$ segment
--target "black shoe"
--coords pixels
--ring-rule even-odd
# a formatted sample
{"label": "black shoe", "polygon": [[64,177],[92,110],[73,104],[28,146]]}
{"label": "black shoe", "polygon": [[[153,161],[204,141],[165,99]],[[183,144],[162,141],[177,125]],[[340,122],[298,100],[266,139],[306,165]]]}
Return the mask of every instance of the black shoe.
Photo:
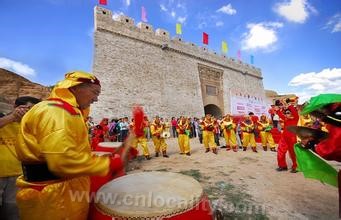
{"label": "black shoe", "polygon": [[186,153],[180,153],[180,155],[184,155]]}
{"label": "black shoe", "polygon": [[290,173],[296,173],[299,172],[295,169],[291,169]]}
{"label": "black shoe", "polygon": [[245,147],[243,147],[243,151],[246,151],[247,148]]}
{"label": "black shoe", "polygon": [[227,146],[222,146],[219,148],[227,148]]}
{"label": "black shoe", "polygon": [[155,153],[155,157],[159,157],[159,153],[157,153],[159,152]]}
{"label": "black shoe", "polygon": [[166,154],[163,154],[163,157],[168,158],[170,157]]}
{"label": "black shoe", "polygon": [[191,156],[191,153],[189,152],[185,154],[188,156]]}
{"label": "black shoe", "polygon": [[208,153],[210,150],[208,147],[205,152],[206,153]]}
{"label": "black shoe", "polygon": [[280,171],[278,172],[283,171],[287,171],[289,169],[286,167],[279,167],[275,169],[277,170],[275,171]]}
{"label": "black shoe", "polygon": [[273,148],[269,149],[273,152],[277,152],[275,148]]}
{"label": "black shoe", "polygon": [[152,158],[148,155],[145,156],[146,160],[150,160]]}

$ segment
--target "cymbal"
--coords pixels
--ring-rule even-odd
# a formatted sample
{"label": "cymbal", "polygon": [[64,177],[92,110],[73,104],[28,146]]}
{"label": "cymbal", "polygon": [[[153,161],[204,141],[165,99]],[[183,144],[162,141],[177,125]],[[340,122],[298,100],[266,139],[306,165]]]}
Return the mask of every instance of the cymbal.
{"label": "cymbal", "polygon": [[319,141],[327,138],[329,134],[326,132],[316,129],[300,126],[289,126],[288,125],[287,130],[294,133],[302,139],[311,137]]}

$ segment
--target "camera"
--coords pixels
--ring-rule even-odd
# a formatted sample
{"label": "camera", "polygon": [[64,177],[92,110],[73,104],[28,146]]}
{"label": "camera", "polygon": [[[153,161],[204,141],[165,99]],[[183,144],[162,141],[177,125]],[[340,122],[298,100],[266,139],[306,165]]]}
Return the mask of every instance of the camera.
{"label": "camera", "polygon": [[275,106],[283,106],[283,102],[282,104],[281,100],[275,100]]}

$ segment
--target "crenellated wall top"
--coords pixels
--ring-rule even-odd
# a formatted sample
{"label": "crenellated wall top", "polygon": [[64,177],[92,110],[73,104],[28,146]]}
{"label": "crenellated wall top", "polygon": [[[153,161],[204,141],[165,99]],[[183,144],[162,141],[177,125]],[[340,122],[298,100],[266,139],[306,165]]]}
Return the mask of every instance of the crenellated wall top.
{"label": "crenellated wall top", "polygon": [[113,16],[111,11],[102,7],[97,6],[94,8],[95,20],[95,31],[106,32],[146,43],[158,47],[162,50],[167,51],[172,51],[187,56],[222,67],[235,70],[245,75],[249,75],[258,78],[262,79],[261,69],[233,58],[223,55],[211,50],[204,46],[199,46],[190,42],[186,42],[178,35],[172,38],[167,30],[159,28],[155,30],[151,24],[140,22],[136,25],[134,19],[124,15],[119,15],[114,21]]}

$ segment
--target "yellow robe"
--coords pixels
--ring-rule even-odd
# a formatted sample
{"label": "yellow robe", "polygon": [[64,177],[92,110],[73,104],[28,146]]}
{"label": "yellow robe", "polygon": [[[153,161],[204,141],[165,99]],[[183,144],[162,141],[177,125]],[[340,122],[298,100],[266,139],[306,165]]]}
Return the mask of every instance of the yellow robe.
{"label": "yellow robe", "polygon": [[264,147],[268,146],[267,145],[268,142],[270,147],[272,149],[276,148],[275,147],[275,143],[273,139],[272,134],[270,131],[265,131],[265,128],[271,125],[269,121],[262,122],[258,121],[259,127],[258,125],[259,132],[260,130],[260,135],[263,148]]}
{"label": "yellow robe", "polygon": [[[90,184],[88,175],[99,175],[103,176],[109,174],[110,159],[107,157],[100,157],[92,155],[88,137],[88,132],[84,117],[79,109],[75,98],[71,92],[64,90],[61,98],[56,94],[51,97],[60,98],[72,105],[76,114],[72,114],[63,108],[55,105],[61,105],[60,101],[43,101],[35,105],[30,111],[26,113],[21,122],[21,128],[16,149],[19,160],[25,163],[46,163],[50,171],[61,178],[60,180],[53,180],[41,182],[26,182],[22,176],[18,178],[17,185],[20,189],[17,193],[17,202],[21,219],[47,219],[51,220],[56,219],[87,219],[89,202],[88,199]],[[77,198],[73,197],[76,193],[84,196]]]}
{"label": "yellow robe", "polygon": [[229,146],[231,146],[232,148],[236,148],[237,144],[235,130],[236,126],[233,122],[232,120],[228,121],[223,120],[221,123],[221,128],[223,131],[224,136],[227,148]]}
{"label": "yellow robe", "polygon": [[17,155],[15,150],[15,146],[18,132],[20,128],[20,124],[16,122],[13,122],[8,124],[1,128],[0,129],[0,177],[3,177],[18,176],[22,174],[21,164],[19,160],[17,159]]}
{"label": "yellow robe", "polygon": [[167,148],[167,145],[164,138],[161,138],[160,136],[163,131],[164,128],[163,127],[161,124],[156,124],[155,122],[153,123],[152,123],[150,127],[151,131],[152,138],[154,145],[156,154],[157,153],[159,153],[161,149],[162,152],[166,152]]}
{"label": "yellow robe", "polygon": [[180,121],[178,124],[177,133],[178,131],[178,142],[181,155],[182,154],[186,153],[190,153],[190,142],[189,137],[185,132],[185,130],[190,130],[190,127],[188,123],[186,121],[184,124]]}

